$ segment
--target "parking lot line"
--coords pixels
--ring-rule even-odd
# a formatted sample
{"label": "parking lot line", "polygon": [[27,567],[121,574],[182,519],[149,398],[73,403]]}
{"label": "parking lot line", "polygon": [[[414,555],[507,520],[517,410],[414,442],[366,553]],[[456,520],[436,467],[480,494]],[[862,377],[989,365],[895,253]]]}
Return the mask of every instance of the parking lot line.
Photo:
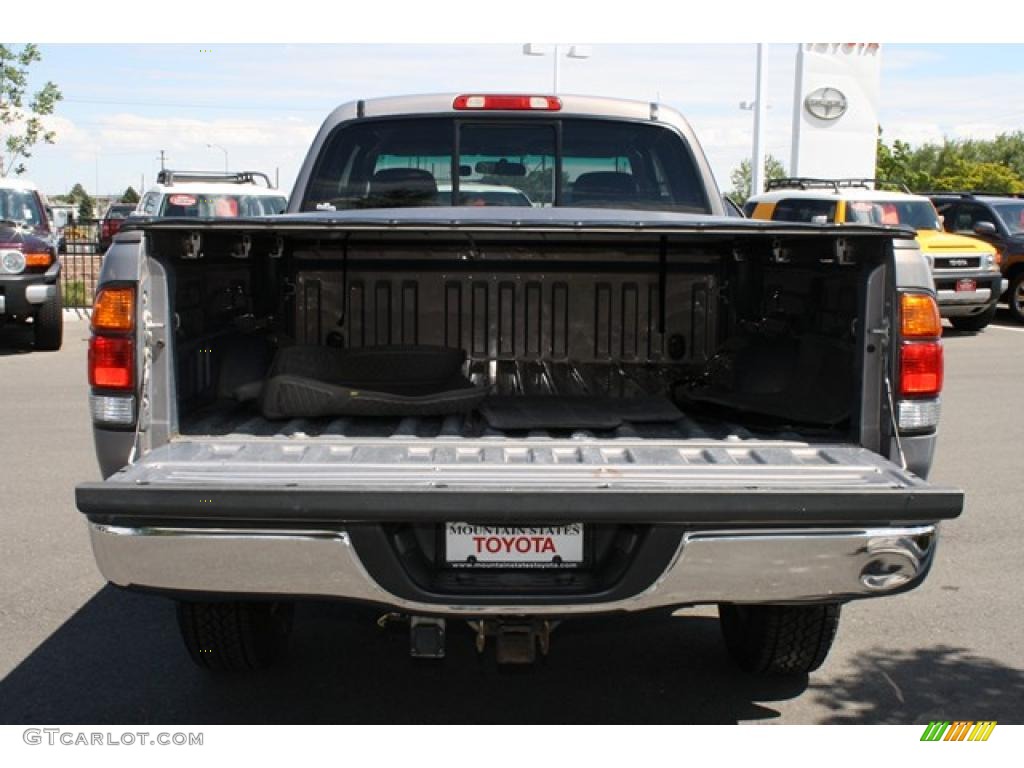
{"label": "parking lot line", "polygon": [[987,327],[990,328],[997,329],[1020,333],[1024,332],[1024,327],[1011,327],[993,324],[991,324]]}

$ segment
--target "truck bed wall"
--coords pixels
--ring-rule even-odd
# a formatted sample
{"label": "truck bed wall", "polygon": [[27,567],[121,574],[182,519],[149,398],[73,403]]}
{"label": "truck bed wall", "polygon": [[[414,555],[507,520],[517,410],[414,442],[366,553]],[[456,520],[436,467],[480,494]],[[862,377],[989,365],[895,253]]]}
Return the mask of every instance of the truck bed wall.
{"label": "truck bed wall", "polygon": [[666,273],[663,286],[657,272],[637,269],[608,273],[564,270],[555,265],[540,271],[535,264],[513,271],[496,272],[485,265],[473,266],[454,264],[449,269],[412,272],[399,265],[378,265],[341,272],[312,271],[299,273],[295,318],[298,338],[305,343],[323,343],[330,332],[341,332],[347,347],[393,344],[433,344],[464,349],[471,360],[539,360],[591,362],[706,361],[715,343],[717,281],[714,274]]}

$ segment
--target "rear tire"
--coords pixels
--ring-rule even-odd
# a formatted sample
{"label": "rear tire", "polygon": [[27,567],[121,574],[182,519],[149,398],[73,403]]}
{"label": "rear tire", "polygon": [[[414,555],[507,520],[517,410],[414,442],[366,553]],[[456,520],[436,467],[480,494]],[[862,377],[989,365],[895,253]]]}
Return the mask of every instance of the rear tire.
{"label": "rear tire", "polygon": [[36,313],[33,321],[34,325],[34,338],[35,350],[55,351],[60,349],[62,345],[63,329],[63,312],[60,286],[56,286],[55,297],[42,303]]}
{"label": "rear tire", "polygon": [[193,661],[202,668],[216,671],[243,672],[265,669],[285,655],[292,626],[293,608],[292,603],[252,602],[220,602],[212,603],[179,601],[177,605],[178,624],[186,647]]}
{"label": "rear tire", "polygon": [[1018,271],[1010,280],[1009,286],[1007,294],[1007,299],[1010,313],[1014,320],[1020,323],[1024,323],[1024,271]]}
{"label": "rear tire", "polygon": [[769,676],[803,675],[815,670],[822,665],[830,649],[838,627],[840,608],[839,604],[819,604],[792,606],[720,604],[718,608],[721,628],[729,653],[740,668],[751,674]]}
{"label": "rear tire", "polygon": [[956,317],[949,318],[952,325],[957,331],[974,332],[978,332],[985,328],[994,319],[997,308],[995,304],[991,308],[977,315]]}

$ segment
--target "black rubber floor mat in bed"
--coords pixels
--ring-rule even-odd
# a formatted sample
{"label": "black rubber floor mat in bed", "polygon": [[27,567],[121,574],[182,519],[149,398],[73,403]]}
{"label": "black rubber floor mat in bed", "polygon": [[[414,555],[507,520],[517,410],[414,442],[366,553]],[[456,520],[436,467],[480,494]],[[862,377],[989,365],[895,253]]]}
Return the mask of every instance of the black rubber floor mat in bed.
{"label": "black rubber floor mat in bed", "polygon": [[673,422],[682,418],[682,414],[671,401],[663,397],[643,397],[624,399],[604,397],[574,396],[496,396],[487,398],[480,407],[480,412],[492,428],[504,430],[557,429],[615,429],[625,422]]}
{"label": "black rubber floor mat in bed", "polygon": [[465,357],[462,350],[427,346],[388,346],[347,349],[313,346],[296,346],[279,350],[259,397],[260,410],[267,419],[308,418],[336,415],[427,416],[466,412],[477,406],[487,393],[485,388],[475,387],[460,373]]}

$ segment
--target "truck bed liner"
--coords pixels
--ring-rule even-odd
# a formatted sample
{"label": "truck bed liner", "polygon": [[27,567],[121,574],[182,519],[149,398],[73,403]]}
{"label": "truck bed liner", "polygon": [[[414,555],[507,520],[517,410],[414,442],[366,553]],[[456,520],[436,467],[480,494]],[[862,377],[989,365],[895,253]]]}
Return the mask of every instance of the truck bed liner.
{"label": "truck bed liner", "polygon": [[[663,364],[595,363],[501,360],[475,360],[467,363],[467,377],[477,387],[488,387],[491,394],[506,397],[533,397],[563,396],[570,398],[626,399],[641,406],[640,411],[675,413],[668,401],[660,409],[655,398],[663,399],[682,375],[678,366]],[[479,412],[444,416],[375,417],[349,416],[268,420],[249,405],[221,401],[182,416],[179,433],[188,436],[216,436],[237,439],[283,437],[391,437],[452,438],[507,437],[507,433],[491,426]],[[766,436],[739,425],[719,420],[698,420],[684,413],[677,421],[657,421],[647,415],[608,430],[528,430],[527,437],[590,437],[664,439],[743,439]],[[792,430],[779,430],[767,437],[800,441],[803,437]],[[623,416],[628,417],[631,408],[624,408]]]}

